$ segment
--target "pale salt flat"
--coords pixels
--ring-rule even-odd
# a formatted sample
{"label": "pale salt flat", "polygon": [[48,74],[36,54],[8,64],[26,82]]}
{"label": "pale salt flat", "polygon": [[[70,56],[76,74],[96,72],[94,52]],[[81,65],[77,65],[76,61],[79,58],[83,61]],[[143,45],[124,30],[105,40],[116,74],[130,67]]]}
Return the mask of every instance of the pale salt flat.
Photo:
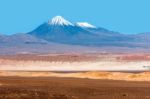
{"label": "pale salt flat", "polygon": [[150,61],[134,61],[130,62],[116,61],[99,61],[77,62],[58,62],[52,61],[54,62],[42,61],[22,61],[4,60],[0,60],[0,70],[15,70],[32,71],[146,71],[150,69]]}

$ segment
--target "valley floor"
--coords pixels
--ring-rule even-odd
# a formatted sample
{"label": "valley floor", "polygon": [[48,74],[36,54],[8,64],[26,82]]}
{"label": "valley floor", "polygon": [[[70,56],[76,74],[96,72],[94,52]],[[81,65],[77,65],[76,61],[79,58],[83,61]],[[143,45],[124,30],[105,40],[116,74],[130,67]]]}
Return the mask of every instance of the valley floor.
{"label": "valley floor", "polygon": [[[0,99],[150,99],[150,58],[150,54],[91,54],[93,55],[88,54],[84,55],[85,54],[73,54],[69,55],[51,54],[49,55],[26,55],[4,56],[0,56]],[[105,72],[108,70],[116,70],[117,71],[122,70],[128,72]],[[49,72],[54,71],[56,72]],[[137,71],[139,72],[132,72]]]}
{"label": "valley floor", "polygon": [[0,99],[150,99],[150,83],[148,82],[134,82],[124,81],[106,80],[95,80],[87,79],[71,78],[67,78],[47,77],[0,77]]}

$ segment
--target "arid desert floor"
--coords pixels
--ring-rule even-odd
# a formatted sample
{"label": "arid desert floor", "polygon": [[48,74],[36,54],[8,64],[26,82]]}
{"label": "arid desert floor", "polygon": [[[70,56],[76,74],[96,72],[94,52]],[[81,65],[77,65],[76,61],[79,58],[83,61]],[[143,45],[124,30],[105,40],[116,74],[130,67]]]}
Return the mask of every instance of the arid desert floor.
{"label": "arid desert floor", "polygon": [[51,54],[49,55],[24,55],[0,56],[0,99],[150,99],[150,58],[150,54],[91,54],[81,54],[83,55],[75,54]]}
{"label": "arid desert floor", "polygon": [[49,77],[0,77],[0,99],[150,99],[150,82],[138,82],[124,81],[106,80],[86,79],[72,78],[67,78]]}

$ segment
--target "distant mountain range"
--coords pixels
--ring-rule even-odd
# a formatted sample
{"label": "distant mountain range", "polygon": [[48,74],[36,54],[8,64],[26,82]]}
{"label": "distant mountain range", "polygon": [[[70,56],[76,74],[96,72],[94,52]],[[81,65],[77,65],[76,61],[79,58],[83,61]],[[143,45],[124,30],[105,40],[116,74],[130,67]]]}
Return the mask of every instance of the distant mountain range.
{"label": "distant mountain range", "polygon": [[86,22],[78,22],[74,24],[68,21],[62,17],[61,16],[57,16],[46,22],[41,25],[34,30],[28,33],[20,33],[8,36],[9,35],[4,35],[0,34],[0,54],[10,54],[31,53],[53,53],[78,52],[93,53],[93,52],[97,53],[106,52],[150,52],[150,43],[149,45],[150,39],[150,33],[143,33],[131,35],[124,34],[113,31],[108,30],[104,28],[98,27],[97,27]]}

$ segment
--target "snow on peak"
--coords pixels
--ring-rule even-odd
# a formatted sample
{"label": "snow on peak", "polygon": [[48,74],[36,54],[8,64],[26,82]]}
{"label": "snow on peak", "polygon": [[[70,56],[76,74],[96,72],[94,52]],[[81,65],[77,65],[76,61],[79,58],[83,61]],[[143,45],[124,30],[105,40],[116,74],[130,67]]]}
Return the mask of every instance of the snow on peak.
{"label": "snow on peak", "polygon": [[78,26],[86,28],[95,28],[97,27],[86,22],[78,22],[76,23],[77,25]]}
{"label": "snow on peak", "polygon": [[56,16],[50,20],[49,21],[48,23],[52,25],[72,25],[73,27],[73,24],[65,19],[61,16]]}

